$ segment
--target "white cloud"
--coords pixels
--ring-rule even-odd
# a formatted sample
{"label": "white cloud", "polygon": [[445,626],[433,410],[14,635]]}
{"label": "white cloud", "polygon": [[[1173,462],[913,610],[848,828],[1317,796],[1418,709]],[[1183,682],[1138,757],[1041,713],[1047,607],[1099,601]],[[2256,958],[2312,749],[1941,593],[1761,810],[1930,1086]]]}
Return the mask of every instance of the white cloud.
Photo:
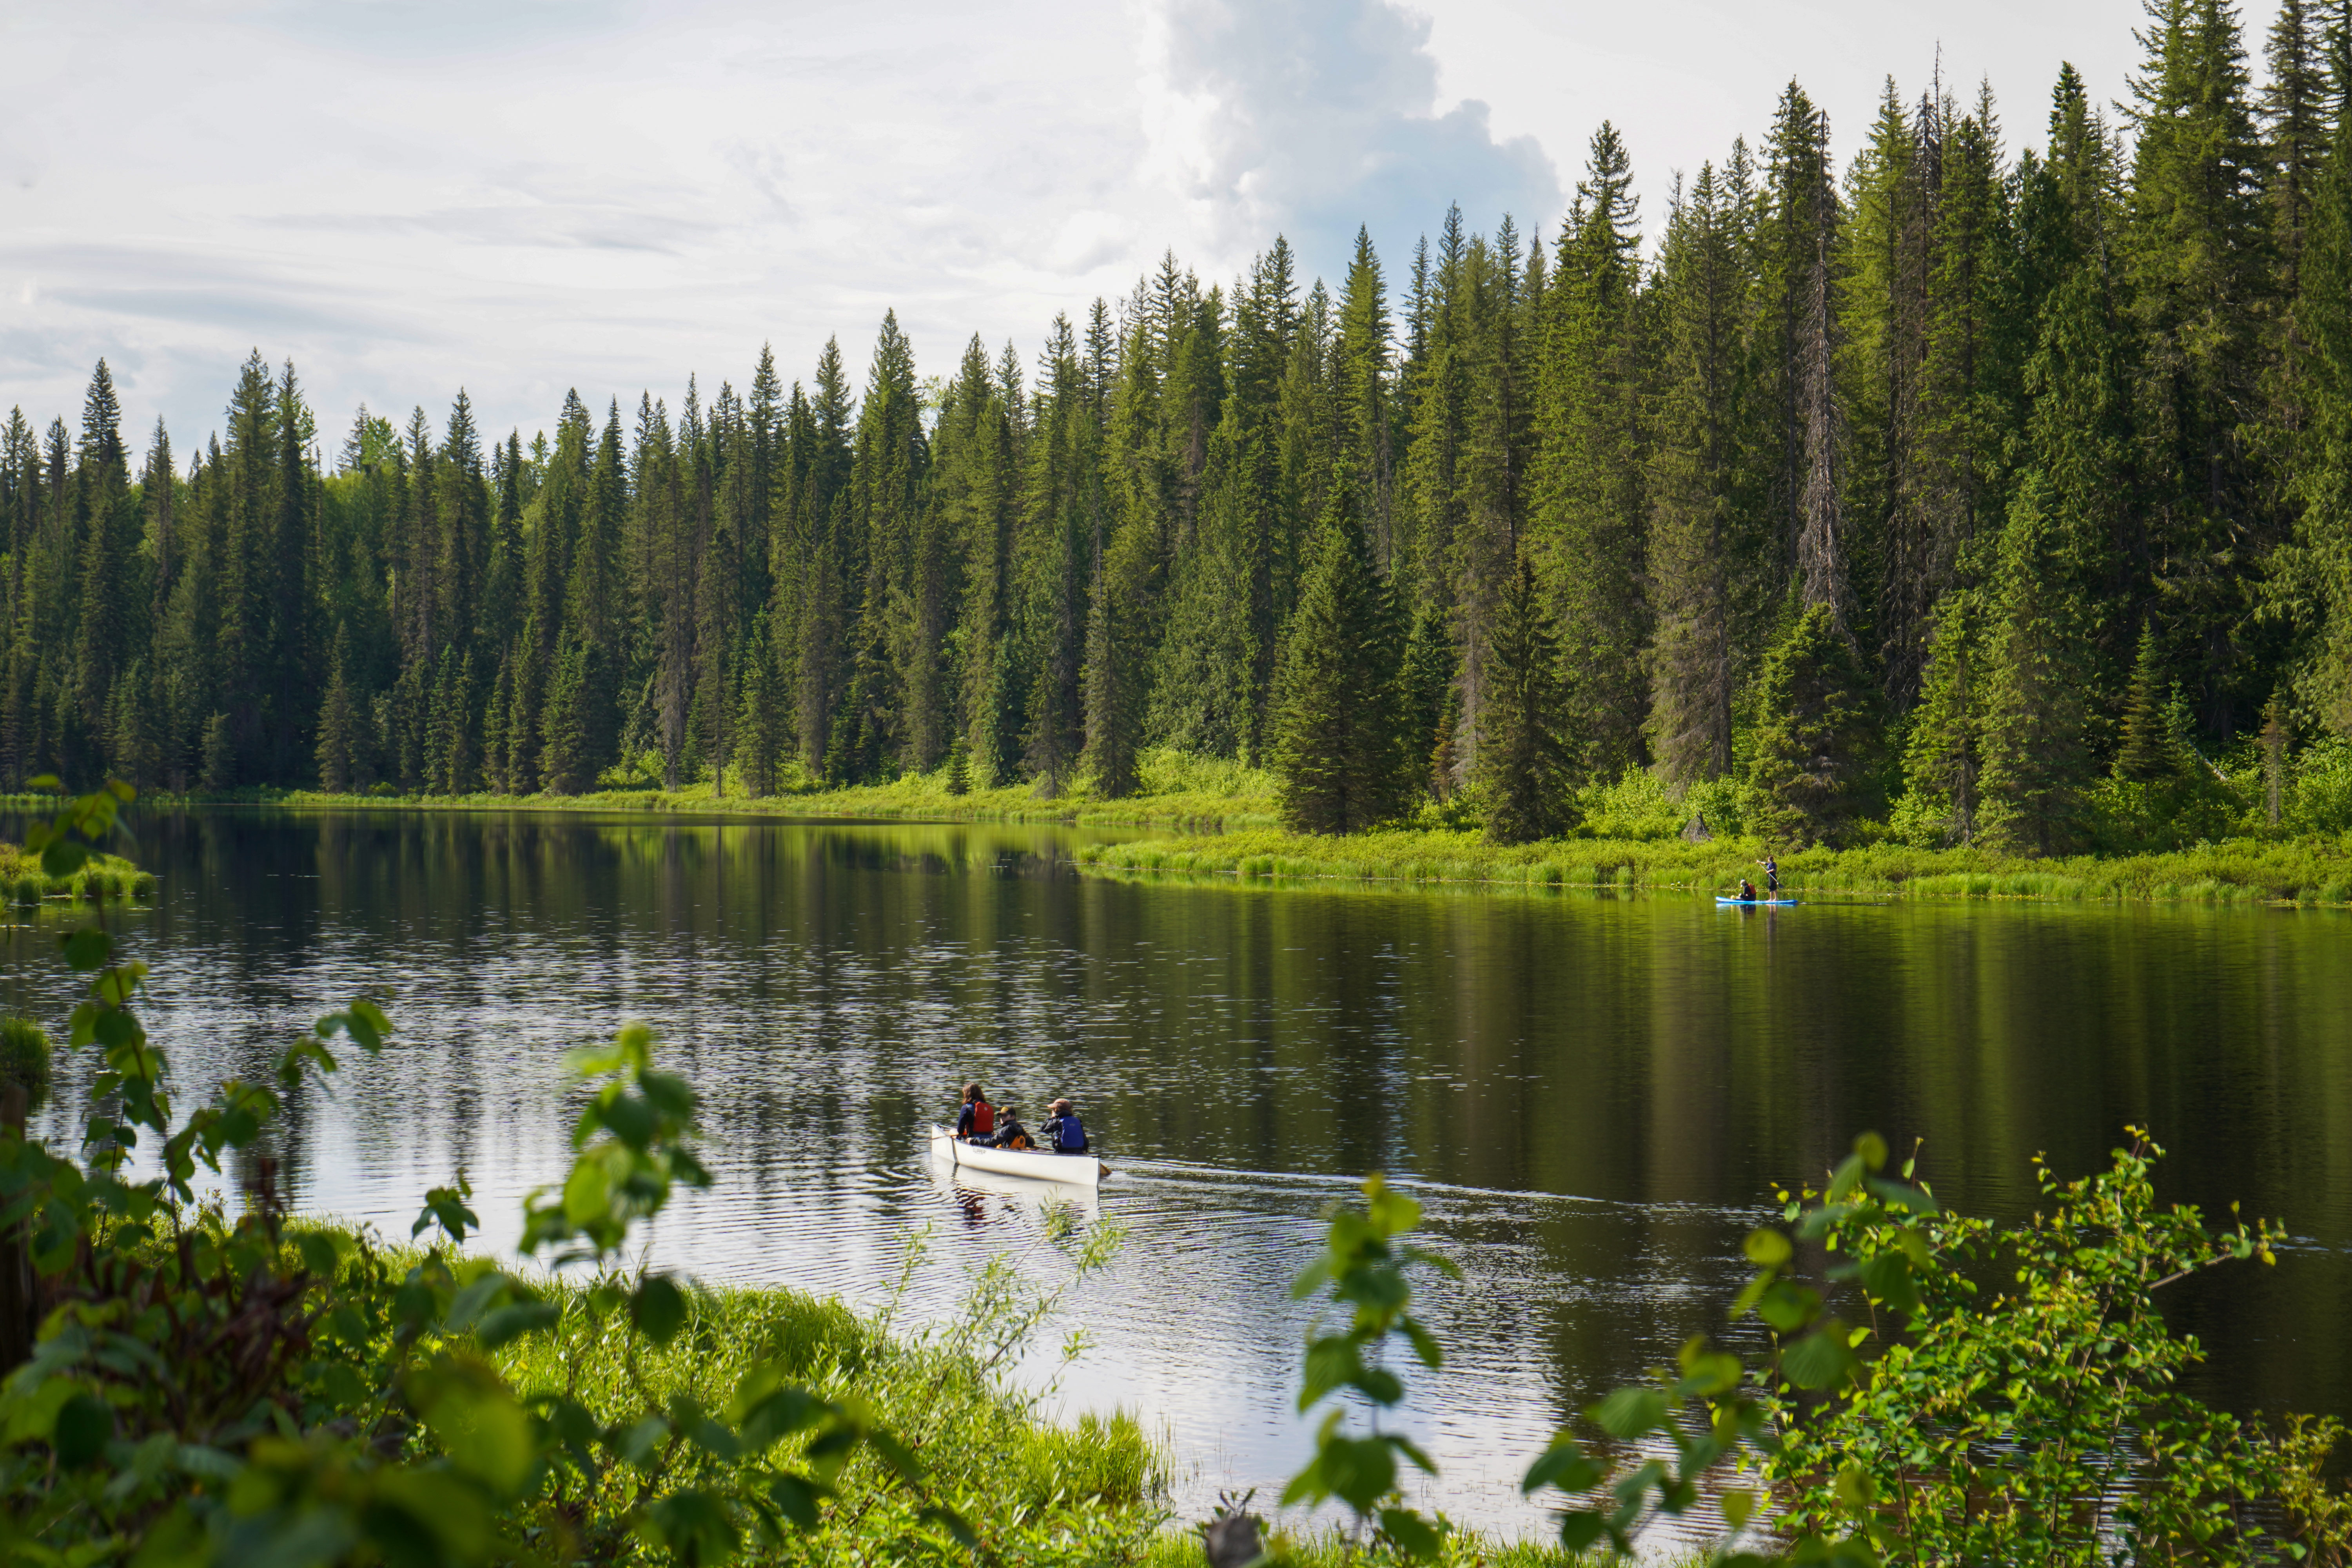
{"label": "white cloud", "polygon": [[1475,228],[1513,211],[1524,231],[1554,217],[1560,190],[1549,158],[1533,137],[1493,138],[1486,104],[1469,100],[1440,111],[1437,61],[1428,49],[1430,21],[1385,0],[1307,0],[1293,5],[1260,5],[1248,0],[1156,0],[1144,12],[1146,70],[1143,115],[1158,169],[1185,198],[1193,230],[1218,250],[1255,249],[1283,228],[1314,268],[1337,273],[1361,224],[1392,263],[1457,200]]}

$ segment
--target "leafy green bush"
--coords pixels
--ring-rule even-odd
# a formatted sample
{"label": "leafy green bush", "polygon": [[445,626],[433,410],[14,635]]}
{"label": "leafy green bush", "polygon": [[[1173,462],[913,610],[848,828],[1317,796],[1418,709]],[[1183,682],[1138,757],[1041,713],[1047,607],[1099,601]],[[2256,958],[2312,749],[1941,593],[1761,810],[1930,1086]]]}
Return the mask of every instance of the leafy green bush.
{"label": "leafy green bush", "polygon": [[[2201,1350],[2171,1331],[2155,1305],[2158,1291],[2195,1273],[2250,1259],[2273,1262],[2273,1226],[2208,1227],[2194,1208],[2157,1203],[2151,1172],[2161,1152],[2136,1129],[2105,1172],[2063,1183],[2037,1161],[2044,1207],[2024,1225],[2009,1227],[1947,1214],[1906,1162],[1900,1181],[1885,1177],[1885,1142],[1866,1133],[1822,1187],[1780,1194],[1790,1229],[1758,1229],[1744,1245],[1756,1273],[1731,1308],[1735,1320],[1754,1313],[1769,1332],[1769,1352],[1756,1367],[1695,1338],[1654,1383],[1618,1390],[1586,1413],[1612,1452],[1633,1457],[1615,1466],[1564,1433],[1528,1468],[1524,1490],[1559,1494],[1562,1552],[1607,1548],[1616,1561],[1661,1519],[1714,1508],[1727,1529],[1701,1559],[1714,1564],[2037,1563],[2326,1563],[2352,1561],[2352,1500],[2325,1467],[2344,1429],[2335,1419],[2242,1420],[2203,1405],[2178,1387]],[[1321,1541],[1276,1544],[1276,1560],[1287,1563],[1488,1561],[1481,1544],[1402,1506],[1398,1458],[1436,1474],[1426,1456],[1378,1424],[1404,1391],[1381,1357],[1392,1333],[1432,1367],[1443,1357],[1430,1331],[1412,1318],[1407,1264],[1430,1260],[1397,1240],[1417,1222],[1418,1207],[1372,1177],[1362,1207],[1334,1206],[1325,1251],[1299,1279],[1300,1294],[1322,1289],[1350,1314],[1345,1332],[1309,1331],[1300,1408],[1345,1388],[1373,1413],[1370,1431],[1351,1436],[1335,1409],[1284,1501],[1342,1500],[1354,1523]],[[1801,1247],[1827,1261],[1818,1285],[1798,1274]]]}
{"label": "leafy green bush", "polygon": [[2296,762],[2283,814],[2285,826],[2299,833],[2328,835],[2352,833],[2352,741],[2333,738],[2309,748]]}

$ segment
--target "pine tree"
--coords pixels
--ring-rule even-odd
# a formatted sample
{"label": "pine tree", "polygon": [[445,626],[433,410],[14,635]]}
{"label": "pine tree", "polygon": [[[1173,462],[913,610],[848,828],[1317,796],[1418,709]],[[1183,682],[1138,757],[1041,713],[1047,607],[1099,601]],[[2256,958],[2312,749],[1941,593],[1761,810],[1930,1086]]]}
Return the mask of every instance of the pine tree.
{"label": "pine tree", "polygon": [[1478,783],[1488,803],[1487,839],[1506,846],[1560,836],[1572,829],[1580,819],[1571,794],[1579,768],[1574,743],[1562,731],[1568,699],[1560,671],[1560,639],[1545,607],[1529,556],[1523,551],[1496,607],[1478,755]]}
{"label": "pine tree", "polygon": [[1987,702],[1982,605],[1977,591],[1962,588],[1948,593],[1937,607],[1921,691],[1911,719],[1905,760],[1905,774],[1914,816],[1937,823],[1943,842],[1973,843],[1979,812]]}
{"label": "pine tree", "polygon": [[119,430],[121,413],[108,365],[100,360],[85,401],[84,425],[73,485],[81,542],[78,570],[79,588],[74,664],[75,698],[85,723],[100,733],[111,728],[116,673],[133,660],[143,642],[142,561],[138,552],[138,502],[131,490],[128,467]]}
{"label": "pine tree", "polygon": [[2122,714],[2121,737],[2112,772],[2119,779],[2151,782],[2173,776],[2179,771],[2179,759],[2174,748],[2174,728],[2168,706],[2170,684],[2164,676],[2162,657],[2152,625],[2144,624]]}
{"label": "pine tree", "polygon": [[349,679],[350,637],[347,626],[338,629],[327,693],[319,719],[315,760],[321,788],[331,794],[345,794],[354,787],[357,716]]}
{"label": "pine tree", "polygon": [[1536,497],[1530,525],[1543,548],[1556,591],[1570,708],[1588,750],[1586,764],[1609,778],[1645,760],[1643,730],[1649,704],[1641,653],[1650,637],[1643,534],[1640,227],[1629,160],[1614,127],[1605,122],[1593,138],[1586,172],[1559,242],[1557,279],[1545,297],[1538,386],[1541,416],[1530,481]]}
{"label": "pine tree", "polygon": [[1130,521],[1097,557],[1091,591],[1084,680],[1087,735],[1083,762],[1092,773],[1095,792],[1107,798],[1123,798],[1135,793],[1140,784],[1138,766],[1148,694],[1149,622],[1159,574],[1155,531],[1147,519]]}
{"label": "pine tree", "polygon": [[1998,601],[1989,635],[1979,837],[1988,847],[2011,852],[2055,854],[2074,847],[2082,831],[2083,793],[2089,777],[2087,648],[2082,605],[2068,569],[2065,534],[2053,517],[2053,489],[2037,471],[2025,476],[2002,539],[1996,584]]}
{"label": "pine tree", "polygon": [[2133,86],[2137,139],[2123,254],[2139,351],[2135,395],[2137,457],[2149,522],[2148,566],[2165,612],[2167,636],[2188,658],[2187,672],[2206,727],[2216,735],[2232,731],[2267,687],[2252,659],[2255,567],[2272,543],[2246,411],[2260,405],[2260,322],[2274,285],[2261,194],[2262,158],[2234,8],[2224,0],[2158,0],[2143,39],[2149,58]]}
{"label": "pine tree", "polygon": [[226,712],[216,712],[206,721],[204,731],[203,748],[202,787],[209,793],[221,793],[235,788],[236,782],[236,748],[230,718]]}
{"label": "pine tree", "polygon": [[1646,552],[1654,633],[1645,657],[1650,685],[1649,736],[1662,772],[1670,783],[1684,784],[1722,776],[1732,768],[1733,710],[1742,663],[1737,652],[1749,624],[1746,588],[1758,577],[1760,552],[1739,526],[1740,342],[1747,329],[1750,289],[1738,195],[1708,165],[1671,206],[1654,294],[1659,319],[1659,365],[1645,491],[1648,510]]}
{"label": "pine tree", "polygon": [[496,674],[483,710],[480,773],[482,788],[494,794],[511,793],[512,783],[509,772],[510,745],[508,729],[512,705],[512,673],[509,657],[501,654]]}
{"label": "pine tree", "polygon": [[151,668],[143,658],[133,658],[121,671],[113,684],[112,711],[107,742],[111,774],[142,788],[151,788],[160,780],[161,756],[158,705]]}
{"label": "pine tree", "polygon": [[2324,57],[2327,44],[2326,25],[2315,25],[2315,10],[2326,15],[2326,0],[2282,0],[2264,47],[2269,77],[2263,96],[2261,117],[2265,130],[2264,194],[2270,205],[2272,236],[2280,268],[2278,287],[2282,296],[2292,300],[2300,287],[2299,269],[2312,213],[2315,186],[2329,154],[2329,85]]}
{"label": "pine tree", "polygon": [[779,783],[778,762],[785,748],[782,684],[772,637],[770,615],[764,611],[756,617],[740,659],[740,701],[734,734],[734,754],[746,793],[754,799],[775,794]]}
{"label": "pine tree", "polygon": [[1758,720],[1751,743],[1750,782],[1769,801],[1760,825],[1768,840],[1796,845],[1833,841],[1868,807],[1876,740],[1872,688],[1859,657],[1829,602],[1805,605],[1765,661],[1757,689]]}
{"label": "pine tree", "polygon": [[543,788],[550,793],[568,795],[584,793],[593,787],[597,774],[591,738],[602,716],[596,713],[598,685],[592,667],[600,658],[592,646],[568,638],[560,650],[544,712],[541,753]]}
{"label": "pine tree", "polygon": [[[2313,185],[2306,244],[2301,262],[2292,362],[2308,416],[2293,438],[2288,495],[2298,512],[2291,542],[2278,553],[2269,595],[2269,609],[2299,634],[2288,679],[2298,707],[2337,736],[2352,736],[2352,115],[2339,107],[2324,166]],[[2352,43],[2341,25],[2335,43],[2333,88],[2340,107],[2352,89]]]}
{"label": "pine tree", "polygon": [[1349,475],[1330,486],[1311,568],[1302,587],[1285,653],[1275,714],[1269,762],[1278,779],[1283,819],[1297,831],[1357,833],[1395,816],[1410,797],[1414,759],[1404,741],[1402,695],[1395,677],[1401,647],[1392,605],[1354,510],[1355,489]]}

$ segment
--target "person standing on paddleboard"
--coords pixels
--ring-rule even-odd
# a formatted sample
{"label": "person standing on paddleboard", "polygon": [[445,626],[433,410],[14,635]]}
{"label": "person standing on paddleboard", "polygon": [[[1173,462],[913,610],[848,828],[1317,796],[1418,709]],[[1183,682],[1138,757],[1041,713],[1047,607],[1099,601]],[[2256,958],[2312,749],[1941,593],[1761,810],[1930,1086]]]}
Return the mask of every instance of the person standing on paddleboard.
{"label": "person standing on paddleboard", "polygon": [[1758,864],[1767,872],[1766,895],[1767,899],[1777,898],[1779,889],[1777,861],[1775,857],[1769,850],[1767,856]]}

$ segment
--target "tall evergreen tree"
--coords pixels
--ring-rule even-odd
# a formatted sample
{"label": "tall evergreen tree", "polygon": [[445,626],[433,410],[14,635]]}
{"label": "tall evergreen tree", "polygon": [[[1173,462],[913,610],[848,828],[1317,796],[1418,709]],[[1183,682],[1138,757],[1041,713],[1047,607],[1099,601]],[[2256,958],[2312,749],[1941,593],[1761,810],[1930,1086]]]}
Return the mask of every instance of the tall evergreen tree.
{"label": "tall evergreen tree", "polygon": [[1571,795],[1579,769],[1575,745],[1562,727],[1568,720],[1568,697],[1560,673],[1561,643],[1539,593],[1528,552],[1522,551],[1511,579],[1498,601],[1491,650],[1491,667],[1479,748],[1479,784],[1489,805],[1486,837],[1495,843],[1516,844],[1563,835],[1580,820]]}
{"label": "tall evergreen tree", "polygon": [[1356,833],[1394,817],[1410,798],[1415,761],[1406,745],[1397,671],[1402,647],[1394,610],[1355,511],[1356,486],[1343,469],[1344,481],[1331,484],[1316,546],[1286,647],[1270,748],[1285,822],[1299,831]]}
{"label": "tall evergreen tree", "polygon": [[1585,740],[1587,766],[1609,778],[1646,760],[1643,734],[1649,702],[1641,654],[1650,638],[1644,551],[1642,418],[1643,383],[1639,216],[1629,159],[1614,127],[1605,121],[1593,138],[1584,177],[1559,239],[1553,282],[1545,298],[1538,384],[1540,431],[1533,462],[1533,531],[1549,566],[1564,646],[1572,721]]}
{"label": "tall evergreen tree", "polygon": [[1979,840],[1994,849],[2046,854],[2064,852],[2080,842],[2084,788],[2090,773],[2088,648],[2084,613],[2051,488],[2039,471],[2025,476],[2003,535],[1996,577],[1997,605],[1988,637]]}
{"label": "tall evergreen tree", "polygon": [[1908,730],[1904,772],[1915,819],[1934,823],[1942,842],[1971,843],[1977,835],[1984,761],[1987,698],[1982,604],[1978,591],[1962,588],[1948,593],[1938,605],[1923,685]]}
{"label": "tall evergreen tree", "polygon": [[2134,398],[2137,457],[2149,526],[2147,567],[2162,608],[2158,636],[2183,658],[2208,731],[2224,734],[2262,700],[2251,642],[2257,566],[2272,532],[2259,500],[2249,411],[2259,403],[2261,323],[2275,276],[2262,204],[2263,158],[2234,8],[2224,0],[2152,0],[2142,74],[2132,81],[2137,140],[2123,252],[2134,326],[2141,342]]}
{"label": "tall evergreen tree", "polygon": [[1668,781],[1682,784],[1721,776],[1732,766],[1733,710],[1743,664],[1738,651],[1745,622],[1743,584],[1755,576],[1759,552],[1738,521],[1740,435],[1744,423],[1740,347],[1749,317],[1750,282],[1742,260],[1747,247],[1737,198],[1708,164],[1670,209],[1654,295],[1659,320],[1659,354],[1645,493],[1648,514],[1646,552],[1655,635],[1645,654],[1650,681],[1650,744]]}
{"label": "tall evergreen tree", "polygon": [[1767,840],[1797,845],[1834,841],[1870,807],[1877,735],[1872,685],[1855,648],[1829,602],[1806,604],[1768,657],[1759,679],[1750,782],[1767,800],[1760,824]]}

